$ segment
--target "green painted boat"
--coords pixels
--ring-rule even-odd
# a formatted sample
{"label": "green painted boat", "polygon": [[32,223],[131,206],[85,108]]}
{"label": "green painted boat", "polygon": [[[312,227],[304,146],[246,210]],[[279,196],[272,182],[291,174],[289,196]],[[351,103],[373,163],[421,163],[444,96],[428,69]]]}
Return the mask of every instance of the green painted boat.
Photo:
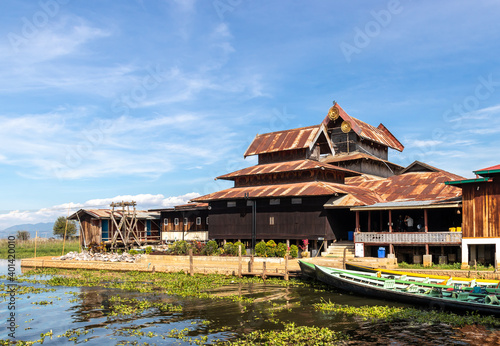
{"label": "green painted boat", "polygon": [[460,282],[469,283],[469,285],[474,286],[478,285],[483,286],[488,286],[493,287],[500,288],[500,280],[477,279],[464,277],[454,277],[438,275],[426,274],[422,274],[397,270],[393,270],[381,268],[375,268],[358,264],[352,263],[346,263],[346,269],[357,271],[367,272],[374,273],[380,273],[386,275],[402,276],[404,275],[408,277],[416,277],[432,279],[446,281],[451,279],[456,282]]}
{"label": "green painted boat", "polygon": [[371,297],[393,301],[412,304],[423,307],[439,308],[443,310],[464,311],[470,311],[490,315],[500,315],[500,290],[483,287],[462,287],[458,285],[446,285],[424,282],[419,282],[375,276],[367,273],[331,268],[315,265],[317,279],[338,289],[366,297]]}

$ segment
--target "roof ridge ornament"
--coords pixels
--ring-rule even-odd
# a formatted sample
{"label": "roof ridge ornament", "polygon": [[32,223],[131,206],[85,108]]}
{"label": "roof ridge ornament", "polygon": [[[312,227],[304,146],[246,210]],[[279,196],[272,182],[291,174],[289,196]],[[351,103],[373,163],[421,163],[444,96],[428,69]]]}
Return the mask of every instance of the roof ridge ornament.
{"label": "roof ridge ornament", "polygon": [[339,109],[336,107],[335,107],[337,103],[336,103],[335,99],[333,102],[333,105],[329,110],[328,114],[328,118],[333,121],[334,120],[336,120],[339,116]]}

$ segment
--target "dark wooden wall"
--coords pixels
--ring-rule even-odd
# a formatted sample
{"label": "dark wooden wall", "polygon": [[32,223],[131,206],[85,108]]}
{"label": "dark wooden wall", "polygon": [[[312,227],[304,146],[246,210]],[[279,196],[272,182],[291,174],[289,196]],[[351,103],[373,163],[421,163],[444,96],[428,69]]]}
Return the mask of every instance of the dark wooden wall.
{"label": "dark wooden wall", "polygon": [[495,177],[493,182],[476,183],[464,184],[462,189],[463,203],[463,237],[468,238],[496,238],[500,237],[500,177]]}
{"label": "dark wooden wall", "polygon": [[[302,197],[302,204],[292,204],[291,197],[281,198],[279,205],[270,205],[270,198],[257,199],[256,227],[257,233],[257,240],[264,239],[315,239],[322,237],[328,240],[337,239],[337,233],[334,232],[334,228],[339,227],[335,231],[340,232],[340,228],[346,220],[335,219],[333,210],[326,210],[322,207],[327,201],[329,197]],[[236,200],[236,207],[227,207],[227,201],[217,201],[210,204],[212,208],[210,212],[209,239],[251,239],[252,223],[252,207],[247,205],[247,200]],[[274,225],[271,224],[271,218],[274,218]],[[343,239],[347,239],[347,231],[345,235]],[[350,221],[354,224],[354,218]],[[354,225],[350,228],[354,230]]]}

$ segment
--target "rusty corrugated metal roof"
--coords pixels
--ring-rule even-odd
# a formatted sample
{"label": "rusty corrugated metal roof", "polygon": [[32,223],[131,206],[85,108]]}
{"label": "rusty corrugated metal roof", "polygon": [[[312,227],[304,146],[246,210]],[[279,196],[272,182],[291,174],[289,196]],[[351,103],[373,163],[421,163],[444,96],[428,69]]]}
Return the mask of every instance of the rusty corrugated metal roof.
{"label": "rusty corrugated metal roof", "polygon": [[[90,215],[95,218],[102,219],[106,219],[111,218],[111,209],[80,209],[80,210],[71,215],[68,219],[74,220],[78,220],[78,215],[81,215],[82,213],[86,213]],[[136,218],[141,219],[159,219],[161,213],[153,211],[136,210]],[[123,214],[119,211],[115,210],[115,215],[121,218]],[[132,211],[127,215],[131,216]]]}
{"label": "rusty corrugated metal roof", "polygon": [[186,204],[182,205],[179,205],[174,207],[174,210],[193,210],[204,209],[208,209],[209,206],[208,203],[198,203],[195,202]]}
{"label": "rusty corrugated metal roof", "polygon": [[350,161],[363,159],[367,159],[376,161],[380,161],[399,169],[403,169],[404,167],[383,159],[364,153],[356,152],[352,153],[343,153],[332,156],[330,155],[325,157],[320,161],[327,163],[332,163]]}
{"label": "rusty corrugated metal roof", "polygon": [[462,193],[461,189],[449,185],[445,185],[446,181],[461,179],[463,178],[451,173],[442,171],[436,172],[421,172],[407,173],[393,176],[385,179],[359,181],[362,179],[354,179],[350,178],[346,180],[346,184],[362,187],[376,192],[385,202],[389,202],[399,200],[414,201],[437,200],[445,200],[453,198],[460,197]]}
{"label": "rusty corrugated metal roof", "polygon": [[494,166],[482,169],[473,172],[477,175],[485,176],[489,176],[493,174],[497,174],[500,173],[500,165],[496,165]]}
{"label": "rusty corrugated metal roof", "polygon": [[244,157],[261,154],[282,151],[297,149],[301,149],[309,147],[320,130],[320,125],[300,128],[257,135],[245,153]]}
{"label": "rusty corrugated metal roof", "polygon": [[234,187],[213,193],[193,199],[193,201],[202,202],[207,202],[217,200],[222,200],[245,199],[247,193],[249,198],[269,198],[292,197],[321,196],[340,194],[350,195],[348,201],[350,204],[344,206],[353,206],[373,204],[382,201],[377,195],[368,189],[341,184],[325,182],[315,181],[313,182],[295,183],[245,187]]}
{"label": "rusty corrugated metal roof", "polygon": [[293,171],[305,170],[324,169],[343,172],[347,176],[355,176],[360,175],[360,173],[347,169],[316,161],[308,159],[300,160],[258,165],[253,166],[217,177],[217,179],[233,180],[237,177],[254,175],[269,174]]}
{"label": "rusty corrugated metal roof", "polygon": [[[392,148],[399,151],[403,151],[404,147],[390,131],[382,124],[377,127],[368,124],[358,119],[348,115],[337,103],[333,107],[337,108],[339,112],[339,116],[345,121],[348,121],[351,125],[352,130],[359,136]],[[332,121],[327,114],[322,124],[328,127],[328,123]]]}

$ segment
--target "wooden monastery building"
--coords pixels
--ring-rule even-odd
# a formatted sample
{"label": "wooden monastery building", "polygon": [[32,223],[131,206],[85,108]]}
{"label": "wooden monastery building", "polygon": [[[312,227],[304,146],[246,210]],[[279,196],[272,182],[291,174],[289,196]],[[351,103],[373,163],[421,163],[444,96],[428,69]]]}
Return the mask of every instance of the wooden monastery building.
{"label": "wooden monastery building", "polygon": [[308,240],[312,256],[322,251],[326,254],[339,243],[349,244],[357,256],[390,256],[411,263],[421,263],[424,255],[431,255],[434,262],[459,261],[465,264],[476,261],[493,264],[499,260],[500,248],[500,165],[474,172],[479,176],[469,180],[416,160],[406,168],[389,161],[389,150],[404,151],[404,146],[382,123],[377,128],[349,115],[335,102],[321,123],[317,125],[256,135],[243,157],[258,156],[256,165],[225,174],[215,178],[233,181],[233,187],[196,198],[186,205],[145,211],[130,211],[123,206],[121,211],[109,210],[80,210],[69,218],[81,223],[82,244],[105,242],[111,243],[137,244],[196,240],[243,241],[249,250],[260,240],[302,245],[304,239]]}
{"label": "wooden monastery building", "polygon": [[[461,190],[455,186],[445,185],[446,181],[463,178],[417,161],[406,168],[390,162],[388,156],[389,148],[403,152],[404,147],[383,124],[375,127],[348,115],[338,104],[334,104],[323,121],[318,125],[257,135],[243,156],[258,155],[257,165],[223,175],[216,178],[234,181],[234,187],[196,198],[193,202],[209,204],[208,237],[212,239],[247,242],[249,248],[253,237],[258,241],[270,239],[300,244],[302,239],[308,239],[314,254],[324,242],[328,245],[343,241],[350,241],[357,245],[357,256],[377,256],[380,249],[410,263],[425,254],[448,256],[454,261],[460,256],[461,232],[453,232],[461,228]],[[400,222],[400,217],[412,217],[414,225],[408,227]]]}

